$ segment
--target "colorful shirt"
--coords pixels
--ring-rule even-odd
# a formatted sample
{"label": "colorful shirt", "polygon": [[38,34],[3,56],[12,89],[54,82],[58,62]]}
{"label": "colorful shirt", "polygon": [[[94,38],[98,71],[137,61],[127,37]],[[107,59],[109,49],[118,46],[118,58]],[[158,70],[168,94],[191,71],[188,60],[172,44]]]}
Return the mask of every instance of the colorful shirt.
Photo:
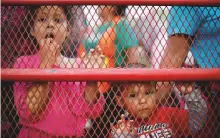
{"label": "colorful shirt", "polygon": [[[102,113],[104,104],[104,98],[102,95],[97,101],[97,103],[93,104],[89,104],[84,100],[84,95],[86,84],[85,82],[53,82],[50,86],[50,99],[45,110],[37,115],[32,114],[28,108],[26,103],[27,91],[34,84],[31,82],[15,82],[14,86],[14,100],[17,111],[20,118],[20,122],[23,126],[19,134],[19,138],[38,137],[43,137],[48,138],[46,137],[63,136],[82,136],[84,132],[84,129],[87,119],[97,117]],[[35,69],[39,68],[40,62],[40,58],[39,54],[28,56],[24,56],[17,59],[14,65],[14,68],[31,69]],[[76,59],[76,61],[72,67],[78,67],[78,68],[82,66],[80,59]]]}
{"label": "colorful shirt", "polygon": [[195,7],[173,6],[168,17],[169,24],[168,27],[168,33],[169,35],[178,34],[186,34],[195,38],[192,45],[191,50],[195,59],[196,59],[199,65],[203,68],[219,68],[220,66],[220,12],[220,8],[218,7]]}
{"label": "colorful shirt", "polygon": [[133,47],[138,45],[138,41],[134,33],[132,28],[125,19],[117,16],[110,22],[106,22],[94,31],[94,35],[90,34],[84,44],[84,48],[88,51],[90,50],[88,49],[95,48],[98,44],[102,48],[104,55],[110,58],[110,63],[111,61],[112,63],[111,58],[113,58],[115,62],[108,67],[122,67],[125,65],[125,61],[126,57],[125,50],[129,48],[129,47]]}
{"label": "colorful shirt", "polygon": [[179,134],[189,134],[189,121],[188,112],[185,110],[179,110],[178,108],[173,108],[165,107],[161,108],[158,108],[154,113],[151,118],[150,118],[147,120],[136,120],[136,121],[133,126],[137,128],[137,132],[134,137],[126,134],[118,134],[114,132],[113,131],[110,137],[115,138],[129,137],[146,138],[152,138],[150,137],[158,138],[163,137],[167,138],[175,136],[182,136]]}

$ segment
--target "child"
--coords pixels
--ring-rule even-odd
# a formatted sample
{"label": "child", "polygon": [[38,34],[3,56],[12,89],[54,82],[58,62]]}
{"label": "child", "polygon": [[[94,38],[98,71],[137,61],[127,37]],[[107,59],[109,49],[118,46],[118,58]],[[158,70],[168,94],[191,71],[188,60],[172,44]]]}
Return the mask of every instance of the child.
{"label": "child", "polygon": [[[190,134],[190,132],[194,132],[200,130],[203,126],[206,120],[207,108],[206,104],[201,97],[200,89],[195,89],[192,93],[186,94],[183,98],[186,102],[188,106],[188,110],[181,110],[175,107],[159,107],[158,104],[156,85],[156,82],[137,82],[135,83],[127,83],[120,85],[116,94],[116,98],[117,104],[126,110],[130,115],[126,114],[122,116],[121,120],[118,121],[116,125],[112,127],[111,136],[115,138],[130,137],[139,137],[143,138],[158,137],[176,137],[185,136]],[[132,58],[132,61],[128,61],[130,67],[145,67],[150,62],[144,62],[145,60],[133,60],[139,58]],[[133,50],[133,55],[139,55],[134,53],[138,50]],[[132,117],[131,121],[128,117]]]}
{"label": "child", "polygon": [[[75,137],[83,136],[87,118],[93,118],[98,116],[102,113],[104,102],[104,97],[98,92],[97,83],[93,82],[19,82],[15,82],[14,87],[14,100],[22,127],[20,131],[19,138],[35,138],[42,137],[40,138],[59,137]],[[95,61],[99,61],[100,64],[95,64],[95,68],[98,68],[102,61],[101,51],[92,49],[88,56],[84,54],[85,61],[82,61],[78,58],[67,58],[61,55],[62,46],[69,34],[70,27],[68,23],[70,19],[69,11],[69,7],[63,6],[33,6],[29,8],[32,18],[28,18],[30,29],[30,36],[34,38],[32,42],[39,48],[38,54],[27,56],[23,56],[17,59],[14,65],[14,68],[31,69],[35,69],[42,68],[40,69],[61,68],[80,68],[84,66],[82,62],[86,62],[88,68],[93,68]]]}
{"label": "child", "polygon": [[[125,51],[129,48],[138,45],[138,41],[131,26],[130,26],[128,22],[125,18],[125,10],[127,6],[118,6],[104,5],[99,7],[98,12],[98,13],[101,18],[102,23],[99,27],[95,29],[93,34],[90,34],[83,44],[79,49],[79,56],[80,54],[80,57],[82,52],[89,51],[89,49],[94,48],[98,46],[102,49],[103,53],[104,56],[105,54],[105,64],[107,68],[121,67],[125,67],[126,55]],[[99,89],[100,91],[104,93],[108,91],[110,86],[108,83],[101,83]]]}

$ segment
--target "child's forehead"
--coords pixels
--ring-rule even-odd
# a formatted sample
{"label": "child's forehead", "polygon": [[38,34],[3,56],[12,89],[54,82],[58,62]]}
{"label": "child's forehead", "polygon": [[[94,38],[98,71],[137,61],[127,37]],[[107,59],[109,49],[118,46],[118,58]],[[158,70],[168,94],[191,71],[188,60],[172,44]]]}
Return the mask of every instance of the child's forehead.
{"label": "child's forehead", "polygon": [[38,13],[43,14],[54,13],[59,14],[63,14],[64,12],[62,8],[63,7],[57,6],[40,6],[37,10]]}
{"label": "child's forehead", "polygon": [[149,88],[153,88],[157,85],[156,84],[155,82],[140,82],[142,83],[137,82],[135,83],[126,83],[124,84],[125,88],[142,88],[140,87]]}

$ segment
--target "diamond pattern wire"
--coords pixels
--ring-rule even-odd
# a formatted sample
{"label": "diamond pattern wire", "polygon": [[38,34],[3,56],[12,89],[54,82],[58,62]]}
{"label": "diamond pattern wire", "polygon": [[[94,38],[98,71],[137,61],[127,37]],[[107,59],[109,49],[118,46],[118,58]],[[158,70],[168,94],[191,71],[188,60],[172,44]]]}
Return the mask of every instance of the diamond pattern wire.
{"label": "diamond pattern wire", "polygon": [[[81,6],[77,5],[47,6],[39,6],[1,6],[1,69],[8,69],[13,68],[22,69],[79,68],[90,68],[96,70],[103,68],[152,68],[169,67],[195,68],[220,68],[220,7],[172,6],[107,6],[99,5]],[[8,82],[2,81],[1,92],[1,137],[5,138],[12,137],[32,138],[73,137],[108,137],[112,138],[135,137],[156,137],[206,137],[213,138],[220,137],[220,81],[178,82],[137,82],[57,82]]]}

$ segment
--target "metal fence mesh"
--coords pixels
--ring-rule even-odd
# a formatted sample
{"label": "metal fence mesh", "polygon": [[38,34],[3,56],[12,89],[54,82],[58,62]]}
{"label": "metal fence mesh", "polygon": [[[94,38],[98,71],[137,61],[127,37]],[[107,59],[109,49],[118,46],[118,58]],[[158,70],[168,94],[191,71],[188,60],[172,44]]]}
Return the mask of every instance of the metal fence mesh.
{"label": "metal fence mesh", "polygon": [[[220,62],[220,7],[172,6],[74,6],[69,5],[55,6],[35,6],[1,6],[1,69],[8,69],[12,68],[25,70],[29,69],[92,68],[94,72],[100,68],[159,68],[161,61],[168,67],[177,63],[185,70],[191,68],[219,68]],[[55,81],[47,82],[33,82],[25,81],[19,82],[2,80],[1,93],[1,137],[33,138],[40,137],[44,138],[49,137],[147,137],[220,137],[220,128],[219,117],[220,105],[219,101],[220,87],[220,81],[208,81],[200,80],[196,82],[161,82],[145,81],[127,82],[122,79],[120,82],[94,82],[90,81],[76,82]],[[188,54],[183,55],[183,60],[169,54],[166,59],[162,56],[167,52],[166,48],[170,43],[178,44],[177,50],[190,50]],[[183,43],[188,46],[184,49],[180,49]],[[162,91],[169,91],[165,96]]]}

